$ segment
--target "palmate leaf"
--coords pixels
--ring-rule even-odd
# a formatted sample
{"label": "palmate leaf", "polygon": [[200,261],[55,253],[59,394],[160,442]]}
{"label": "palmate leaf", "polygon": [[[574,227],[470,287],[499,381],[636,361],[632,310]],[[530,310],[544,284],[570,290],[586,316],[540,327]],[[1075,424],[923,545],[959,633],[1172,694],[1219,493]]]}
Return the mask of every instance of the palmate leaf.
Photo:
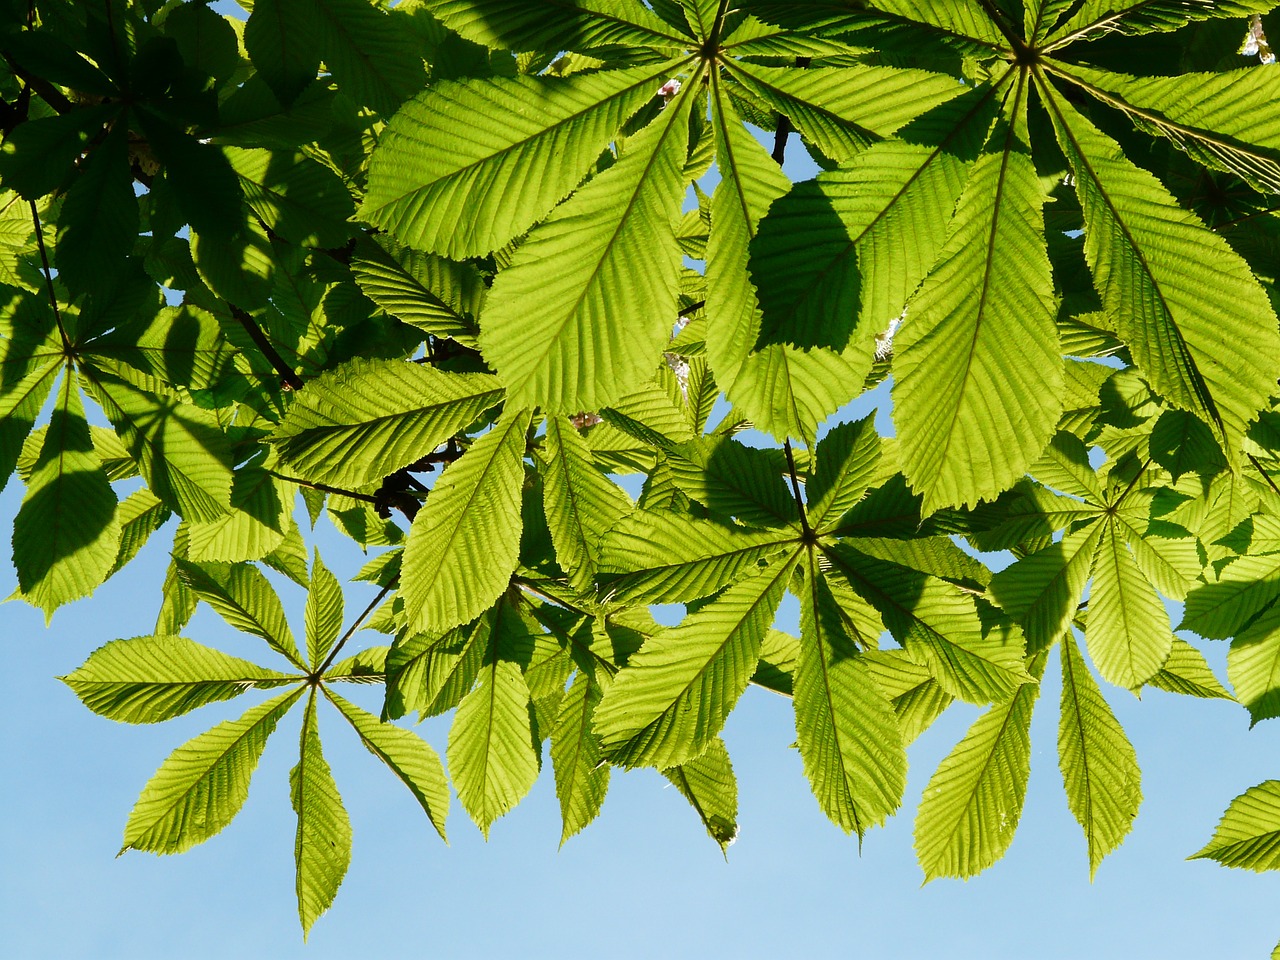
{"label": "palmate leaf", "polygon": [[427,365],[389,360],[356,359],[307,383],[270,439],[281,461],[309,481],[359,487],[377,480],[425,456],[502,399],[502,388],[497,378],[486,374],[444,373]]}
{"label": "palmate leaf", "polygon": [[780,451],[748,447],[735,439],[725,438],[700,438],[678,446],[667,454],[667,461],[676,484],[682,492],[715,513],[736,518],[745,524],[767,526],[798,523],[799,514],[784,477],[786,462]]}
{"label": "palmate leaf", "polygon": [[1233,800],[1220,821],[1211,840],[1188,859],[1212,859],[1226,866],[1262,871],[1280,869],[1280,781],[1269,780],[1255,786]]}
{"label": "palmate leaf", "polygon": [[[1030,720],[1040,686],[1035,682],[1022,685],[1010,700],[994,706],[975,721],[964,738],[940,764],[925,789],[915,823],[915,851],[927,881],[945,876],[971,878],[1002,857],[1011,842],[1021,816],[1030,769]],[[1044,668],[1045,656],[1034,658],[1030,671],[1037,680]]]}
{"label": "palmate leaf", "polygon": [[903,745],[908,746],[938,718],[954,700],[932,677],[926,667],[916,663],[902,650],[887,649],[867,652],[861,655],[863,662],[892,705],[896,715]]}
{"label": "palmate leaf", "polygon": [[128,819],[121,852],[132,849],[160,854],[179,853],[217,834],[235,817],[247,797],[250,778],[277,723],[299,699],[304,691],[302,687],[250,708],[240,719],[221,723],[176,749],[165,761],[144,788]]}
{"label": "palmate leaf", "polygon": [[625,517],[601,541],[600,585],[614,601],[656,603],[692,600],[707,596],[755,571],[797,538],[794,531],[731,526],[713,521],[699,520],[678,513],[638,510]]}
{"label": "palmate leaf", "polygon": [[482,665],[489,631],[493,623],[487,615],[473,624],[452,629],[441,635],[418,633],[397,639],[389,651],[386,663],[387,688],[383,719],[398,718],[416,710],[422,718],[441,714],[457,705],[472,687]]}
{"label": "palmate leaf", "polygon": [[415,733],[390,724],[380,722],[377,717],[355,706],[336,694],[327,685],[324,690],[326,696],[342,714],[359,736],[363,745],[403,782],[427,815],[436,831],[445,840],[445,824],[450,798],[448,783],[441,761],[432,747]]}
{"label": "palmate leaf", "polygon": [[799,131],[829,159],[843,162],[924,112],[963,92],[952,76],[883,66],[826,67],[802,70],[764,66],[744,61],[730,61],[726,66],[742,87],[777,111],[789,117]]}
{"label": "palmate leaf", "polygon": [[1248,423],[1267,405],[1280,370],[1280,329],[1270,303],[1246,264],[1218,235],[1206,230],[1197,217],[1180,209],[1161,183],[1124,157],[1118,144],[1103,135],[1049,86],[1041,85],[1062,148],[1073,168],[1077,191],[1084,213],[1086,254],[1104,305],[1144,376],[1170,404],[1191,411],[1211,425],[1235,452]]}
{"label": "palmate leaf", "polygon": [[138,204],[133,192],[128,153],[128,127],[120,122],[83,162],[80,173],[63,201],[55,254],[60,279],[73,291],[100,294],[113,285],[133,247],[138,231]]}
{"label": "palmate leaf", "polygon": [[647,127],[628,139],[620,160],[582,187],[533,231],[515,252],[510,266],[499,274],[489,293],[480,339],[482,353],[507,386],[510,402],[568,414],[607,406],[650,377],[676,321],[680,254],[675,240],[684,185],[683,170],[694,94],[678,94]]}
{"label": "palmate leaf", "polygon": [[1155,589],[1143,575],[1133,558],[1119,524],[1107,522],[1094,563],[1086,638],[1090,655],[1102,676],[1108,681],[1135,691],[1160,670],[1171,652],[1173,636],[1167,612]]}
{"label": "palmate leaf", "polygon": [[787,192],[787,180],[758,141],[745,129],[716,70],[710,76],[719,168],[722,176],[711,203],[712,226],[707,247],[708,358],[718,383],[759,429],[779,439],[794,437],[812,442],[818,424],[855,393],[872,365],[870,343],[854,343],[842,354],[824,350],[805,351],[782,344],[771,344],[753,353],[761,323],[755,292],[747,273],[749,245],[770,203]]}
{"label": "palmate leaf", "polygon": [[225,152],[240,181],[246,202],[275,235],[304,246],[337,247],[346,241],[351,229],[347,222],[354,210],[354,205],[342,181],[333,171],[300,153],[228,147]]}
{"label": "palmate leaf", "polygon": [[578,672],[564,697],[552,731],[550,752],[555,774],[556,792],[560,805],[562,820],[561,845],[592,822],[598,815],[608,788],[610,768],[603,760],[598,741],[592,729],[592,715],[603,694],[603,689],[597,679],[584,672]]}
{"label": "palmate leaf", "polygon": [[368,190],[358,215],[410,246],[456,259],[487,254],[522,234],[539,221],[579,183],[622,124],[656,93],[657,88],[679,69],[674,62],[630,69],[578,74],[568,77],[524,77],[437,83],[406,105],[384,129],[371,161]]}
{"label": "palmate leaf", "polygon": [[531,788],[538,775],[541,762],[530,691],[519,661],[528,661],[528,627],[515,608],[505,602],[499,605],[493,627],[486,639],[486,648],[477,686],[460,702],[450,729],[446,758],[461,803],[486,838],[493,822],[514,807]]}
{"label": "palmate leaf", "polygon": [[1260,613],[1280,597],[1280,553],[1261,556],[1241,556],[1223,568],[1216,582],[1200,585],[1188,593],[1180,628],[1194,631],[1207,639],[1228,639],[1240,633]]}
{"label": "palmate leaf", "polygon": [[760,290],[763,315],[762,340],[843,347],[858,326],[880,334],[901,311],[934,262],[946,237],[946,228],[963,187],[966,168],[978,157],[996,109],[995,87],[988,85],[947,101],[912,122],[893,139],[874,144],[837,169],[797,186],[770,209],[751,248],[751,275]]}
{"label": "palmate leaf", "polygon": [[181,581],[202,600],[206,602],[235,629],[258,636],[302,671],[306,668],[290,629],[279,597],[261,572],[249,564],[198,564],[175,556],[174,561]]}
{"label": "palmate leaf", "polygon": [[544,0],[534,9],[521,0],[424,0],[424,6],[449,27],[473,42],[497,49],[588,50],[620,44],[680,48],[690,43],[691,37],[682,36],[637,0]]}
{"label": "palmate leaf", "polygon": [[522,522],[520,508],[526,435],[531,419],[530,411],[508,409],[500,421],[440,476],[411,527],[404,554],[400,592],[412,630],[440,633],[474,619],[495,601],[506,586],[518,560]]}
{"label": "palmate leaf", "polygon": [[1029,677],[1023,665],[1023,640],[1016,632],[985,624],[979,619],[972,595],[951,583],[857,552],[857,540],[848,540],[823,548],[835,571],[883,617],[885,625],[913,657],[928,665],[933,676],[948,693],[972,703],[1002,702],[1009,699]]}
{"label": "palmate leaf", "polygon": [[231,445],[213,413],[178,399],[156,380],[148,384],[155,389],[143,389],[106,371],[85,366],[81,368],[87,385],[130,452],[151,490],[184,518],[193,522],[211,522],[226,513],[230,506],[233,476]]}
{"label": "palmate leaf", "polygon": [[316,713],[316,693],[313,687],[305,711],[300,738],[299,761],[290,773],[290,794],[297,821],[295,840],[296,887],[299,913],[305,941],[315,920],[331,906],[350,863],[352,834],[350,822],[328,765],[323,756]]}
{"label": "palmate leaf", "polygon": [[116,515],[117,499],[93,447],[81,400],[74,378],[68,374],[63,378],[48,428],[44,432],[23,500],[14,521],[13,544],[19,591],[28,602],[43,609],[47,619],[60,605],[90,594],[106,578],[114,563],[121,535]]}
{"label": "palmate leaf", "polygon": [[[1026,76],[1020,73],[1006,114],[996,121],[984,152],[972,169],[942,250],[918,294],[909,302],[907,320],[894,343],[893,413],[900,441],[902,469],[912,487],[924,495],[923,512],[992,499],[1019,479],[1048,443],[1062,409],[1063,382],[1050,268],[1039,209],[1044,198],[1025,137]],[[1025,361],[1009,365],[1011,354]]]}
{"label": "palmate leaf", "polygon": [[709,835],[720,847],[723,853],[736,840],[738,833],[737,783],[727,750],[721,738],[715,737],[700,755],[682,764],[662,770],[662,774],[685,798],[697,813]]}
{"label": "palmate leaf", "polygon": [[594,715],[594,726],[608,760],[626,767],[653,766],[661,769],[681,764],[699,755],[720,731],[726,717],[746,687],[756,666],[763,640],[789,579],[796,557],[776,560],[771,566],[728,588],[713,602],[688,615],[681,624],[651,636],[613,681]]}
{"label": "palmate leaf", "polygon": [[312,564],[309,589],[304,612],[305,632],[308,660],[313,667],[319,667],[337,640],[342,627],[344,608],[342,585],[322,562],[317,549]]}
{"label": "palmate leaf", "polygon": [[299,681],[300,677],[271,670],[176,635],[153,635],[113,641],[95,650],[81,666],[62,679],[92,712],[125,723],[153,723],[171,719],[209,703],[231,699],[255,687],[268,687]]}
{"label": "palmate leaf", "polygon": [[1085,663],[1070,632],[1063,635],[1061,647],[1062,686],[1058,738],[1059,763],[1070,809],[1084,831],[1087,844],[1091,880],[1104,857],[1119,845],[1131,829],[1141,801],[1140,772],[1134,750]]}
{"label": "palmate leaf", "polygon": [[564,417],[549,416],[547,420],[543,454],[541,458],[543,485],[543,504],[558,563],[568,574],[575,588],[586,592],[594,579],[600,563],[600,540],[632,507],[629,497],[596,467],[586,441]]}
{"label": "palmate leaf", "polygon": [[819,569],[815,553],[811,549],[806,556],[801,604],[801,643],[793,680],[797,741],[810,786],[824,813],[847,833],[856,832],[860,838],[872,827],[880,824],[899,807],[906,784],[907,761],[894,709],[843,626],[840,611]]}

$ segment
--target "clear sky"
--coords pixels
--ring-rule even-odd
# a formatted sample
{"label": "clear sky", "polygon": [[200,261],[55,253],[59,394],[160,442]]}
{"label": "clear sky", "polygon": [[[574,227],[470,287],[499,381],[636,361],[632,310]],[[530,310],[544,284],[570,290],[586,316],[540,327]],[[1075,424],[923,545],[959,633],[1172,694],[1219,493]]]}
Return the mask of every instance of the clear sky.
{"label": "clear sky", "polygon": [[[911,771],[904,810],[859,846],[821,815],[802,774],[789,701],[752,688],[730,718],[724,735],[739,778],[741,835],[725,860],[682,798],[655,772],[616,773],[600,819],[558,851],[560,825],[548,758],[531,796],[493,828],[487,845],[455,799],[448,822],[451,846],[442,845],[403,786],[365,751],[331,710],[321,714],[323,743],[356,832],[351,869],[333,907],[302,946],[293,888],[293,816],[287,791],[301,711],[294,711],[271,739],[242,814],[223,833],[185,855],[163,858],[132,852],[116,860],[127,815],[143,784],[175,746],[268,695],[256,692],[157,726],[118,725],[89,713],[54,676],[70,672],[107,640],[149,633],[154,626],[173,522],[130,565],[89,599],[60,610],[47,631],[40,612],[14,601],[0,607],[0,637],[10,676],[0,707],[0,957],[16,960],[393,957],[654,957],[1265,958],[1280,937],[1280,873],[1259,875],[1183,859],[1204,844],[1229,801],[1251,785],[1280,775],[1280,725],[1250,729],[1244,708],[1149,690],[1142,698],[1105,688],[1143,764],[1144,802],[1133,832],[1090,885],[1084,839],[1066,807],[1056,755],[1058,663],[1052,655],[1033,723],[1032,774],[1021,827],[1006,858],[975,880],[922,883],[910,840],[916,804],[928,777],[978,713],[973,707],[954,707],[910,749]],[[185,634],[199,642],[276,666],[264,643],[236,634],[203,606]],[[346,580],[364,561],[357,548],[322,524],[317,536],[327,564]],[[300,636],[304,591],[274,577]],[[0,528],[9,529],[22,493],[16,478],[0,495]],[[449,717],[417,728],[443,754]],[[376,712],[380,688],[349,687],[350,698]],[[1220,677],[1225,676],[1225,643],[1200,643]],[[359,610],[375,589],[358,583],[348,589],[347,610]],[[12,567],[0,565],[0,597],[16,586]],[[797,607],[787,603],[778,626],[795,631]],[[787,171],[799,179],[814,172],[793,156]],[[368,646],[383,640],[367,631],[356,638]]]}

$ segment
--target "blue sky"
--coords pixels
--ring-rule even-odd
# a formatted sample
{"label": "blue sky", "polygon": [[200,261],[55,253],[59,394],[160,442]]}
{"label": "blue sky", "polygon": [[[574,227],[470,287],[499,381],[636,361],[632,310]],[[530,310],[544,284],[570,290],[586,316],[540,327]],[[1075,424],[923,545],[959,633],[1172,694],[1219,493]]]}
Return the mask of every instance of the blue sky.
{"label": "blue sky", "polygon": [[[173,526],[156,535],[137,560],[90,598],[58,612],[47,631],[40,612],[13,601],[0,607],[0,629],[11,677],[0,705],[0,742],[7,772],[0,785],[0,955],[18,960],[372,956],[382,953],[454,957],[948,957],[1127,958],[1265,957],[1280,937],[1280,879],[1183,860],[1205,842],[1231,797],[1280,773],[1280,726],[1250,730],[1242,707],[1147,691],[1141,703],[1121,690],[1105,690],[1139,753],[1145,799],[1133,833],[1090,883],[1083,836],[1067,810],[1056,758],[1057,656],[1050,661],[1032,728],[1032,770],[1026,810],[1008,857],[978,879],[922,884],[910,842],[915,806],[928,777],[978,712],[955,707],[912,747],[906,807],[860,847],[821,816],[801,772],[789,701],[750,689],[724,731],[740,782],[740,837],[725,862],[681,797],[654,772],[616,773],[600,819],[558,851],[559,817],[549,766],[524,804],[494,826],[487,845],[455,800],[449,821],[451,847],[442,845],[402,786],[371,758],[330,711],[320,716],[325,749],[356,830],[351,869],[335,904],[302,946],[293,891],[293,820],[286,777],[295,759],[300,710],[286,720],[270,742],[243,812],[220,836],[180,857],[115,856],[129,810],[143,784],[173,747],[266,695],[252,694],[155,727],[128,727],[91,715],[55,677],[73,669],[108,640],[152,631]],[[186,633],[197,641],[273,665],[265,645],[237,634],[202,607]],[[330,568],[348,579],[366,558],[323,524],[316,539]],[[14,479],[0,496],[0,526],[8,528],[21,500],[21,485]],[[279,587],[299,633],[304,593],[286,582]],[[443,753],[448,717],[417,728]],[[356,583],[348,591],[348,612],[360,609],[374,588]],[[376,711],[378,689],[351,688],[351,698]],[[1226,644],[1201,644],[1223,677]],[[14,590],[14,574],[0,567],[0,597]],[[795,606],[786,604],[779,626],[795,631]],[[813,171],[793,156],[787,172],[800,179]]]}

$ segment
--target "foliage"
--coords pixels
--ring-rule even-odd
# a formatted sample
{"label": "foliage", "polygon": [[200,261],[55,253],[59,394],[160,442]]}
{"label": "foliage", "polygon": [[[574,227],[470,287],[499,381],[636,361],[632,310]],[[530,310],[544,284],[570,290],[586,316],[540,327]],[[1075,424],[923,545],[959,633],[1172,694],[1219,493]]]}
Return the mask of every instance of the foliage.
{"label": "foliage", "polygon": [[[247,20],[192,1],[0,2],[0,474],[26,486],[12,536],[20,597],[51,615],[121,570],[153,535],[173,539],[155,633],[106,643],[64,680],[93,712],[124,723],[153,723],[262,689],[268,696],[175,749],[145,787],[125,827],[124,849],[177,853],[216,834],[237,814],[268,738],[289,709],[305,713],[289,794],[297,816],[297,894],[304,934],[333,901],[350,859],[352,828],[320,744],[323,701],[406,786],[443,837],[451,787],[437,753],[394,719],[454,713],[445,758],[459,801],[483,832],[524,798],[550,755],[566,841],[599,815],[614,768],[653,767],[675,785],[722,849],[736,837],[737,786],[720,731],[750,683],[792,698],[803,770],[825,815],[859,839],[903,805],[909,745],[958,698],[982,712],[930,779],[916,819],[916,851],[926,878],[973,875],[1000,859],[1018,826],[1031,762],[1030,725],[1045,670],[1062,671],[1058,755],[1069,807],[1084,832],[1090,875],[1130,831],[1142,796],[1138,760],[1109,703],[1110,687],[1240,700],[1254,723],[1280,715],[1280,329],[1277,318],[1280,77],[1263,34],[1265,2],[1037,0],[740,0],[241,0]],[[1237,797],[1199,856],[1250,869],[1276,868],[1277,784],[1271,780]],[[358,578],[379,588],[361,615],[346,618],[343,584],[307,548],[294,512],[300,495],[312,526],[323,516],[371,557]],[[275,651],[272,668],[227,655],[183,635],[199,602]],[[1186,602],[1181,630],[1230,643],[1227,692],[1189,637],[1175,636],[1167,601]],[[892,436],[840,411],[881,384],[892,393]],[[779,165],[796,138],[824,171],[793,185]],[[383,716],[367,713],[335,692],[343,682],[383,686]],[[288,579],[308,592],[300,644],[275,589]],[[785,593],[800,599],[799,637],[774,629]],[[361,626],[386,634],[386,645],[347,650]],[[651,606],[684,605],[679,624],[660,627]]]}

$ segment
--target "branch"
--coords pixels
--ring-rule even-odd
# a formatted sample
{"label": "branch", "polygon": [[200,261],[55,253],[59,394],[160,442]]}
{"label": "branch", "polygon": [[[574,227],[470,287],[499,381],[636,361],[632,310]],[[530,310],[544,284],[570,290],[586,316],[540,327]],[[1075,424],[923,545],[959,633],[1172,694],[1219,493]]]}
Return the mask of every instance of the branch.
{"label": "branch", "polygon": [[266,358],[281,376],[281,386],[294,391],[303,388],[304,382],[289,365],[270,342],[251,315],[237,306],[231,305],[231,313],[239,322]]}
{"label": "branch", "polygon": [[802,539],[807,543],[813,542],[814,538],[813,531],[808,522],[805,504],[801,496],[797,471],[792,448],[789,438],[784,443],[784,450],[786,458],[795,501],[798,508],[802,532]]}
{"label": "branch", "polygon": [[29,204],[44,272],[48,296],[54,313],[56,323],[62,342],[64,350],[69,357],[73,349],[63,324],[53,283],[50,263],[44,241],[41,223],[35,201],[31,200]]}

